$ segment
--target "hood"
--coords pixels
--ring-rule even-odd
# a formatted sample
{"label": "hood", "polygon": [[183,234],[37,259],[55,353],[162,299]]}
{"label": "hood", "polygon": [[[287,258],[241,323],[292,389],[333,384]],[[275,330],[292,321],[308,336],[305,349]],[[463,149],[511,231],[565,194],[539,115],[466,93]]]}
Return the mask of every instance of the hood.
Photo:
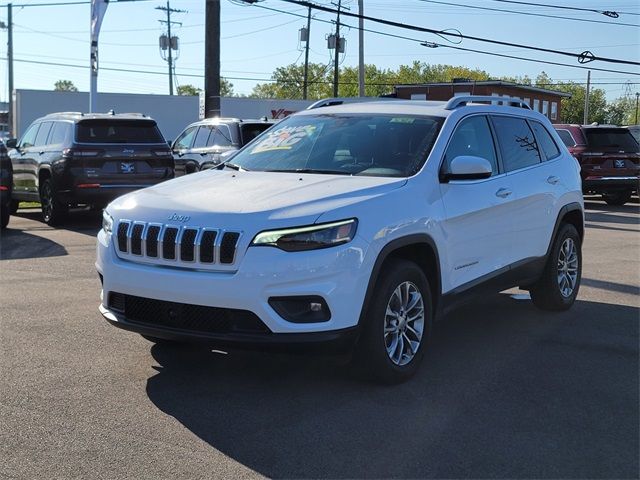
{"label": "hood", "polygon": [[230,226],[246,228],[248,223],[254,221],[258,224],[267,221],[289,225],[291,219],[298,219],[302,224],[314,223],[318,216],[330,210],[365,201],[401,187],[408,181],[404,178],[376,177],[246,171],[206,170],[199,173],[181,177],[120,197],[109,205],[109,212],[116,218],[166,223],[169,217],[175,215],[189,218],[189,224],[205,226],[212,221]]}

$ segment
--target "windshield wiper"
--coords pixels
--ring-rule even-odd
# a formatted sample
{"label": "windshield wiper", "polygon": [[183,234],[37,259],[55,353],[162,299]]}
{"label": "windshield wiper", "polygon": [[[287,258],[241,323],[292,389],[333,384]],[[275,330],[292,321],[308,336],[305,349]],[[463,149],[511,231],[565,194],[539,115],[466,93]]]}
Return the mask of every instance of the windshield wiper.
{"label": "windshield wiper", "polygon": [[302,168],[297,169],[281,169],[265,170],[269,172],[288,173],[313,173],[326,174],[347,175],[352,175],[354,172],[346,172],[343,170],[334,170],[320,169]]}
{"label": "windshield wiper", "polygon": [[226,162],[222,163],[218,166],[216,168],[221,170],[225,167],[227,167],[237,171],[249,171],[249,170],[245,168],[229,162]]}

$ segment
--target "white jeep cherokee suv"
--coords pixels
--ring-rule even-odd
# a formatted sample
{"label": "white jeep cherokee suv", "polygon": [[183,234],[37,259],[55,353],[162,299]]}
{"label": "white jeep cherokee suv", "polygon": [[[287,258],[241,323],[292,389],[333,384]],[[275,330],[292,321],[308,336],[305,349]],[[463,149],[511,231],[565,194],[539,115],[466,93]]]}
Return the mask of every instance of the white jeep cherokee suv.
{"label": "white jeep cherokee suv", "polygon": [[227,348],[239,347],[296,346],[306,349],[321,345],[354,348],[354,359],[384,382],[404,380],[417,369],[434,322],[456,304],[474,294],[499,291],[516,286],[530,291],[534,304],[543,309],[562,310],[572,306],[580,286],[583,207],[579,167],[545,117],[513,99],[499,99],[517,106],[487,105],[491,97],[456,97],[447,103],[411,101],[364,102],[307,110],[291,116],[264,132],[219,169],[200,172],[120,197],[107,207],[97,243],[97,268],[103,282],[101,313],[112,325],[139,333],[152,340],[201,341]]}

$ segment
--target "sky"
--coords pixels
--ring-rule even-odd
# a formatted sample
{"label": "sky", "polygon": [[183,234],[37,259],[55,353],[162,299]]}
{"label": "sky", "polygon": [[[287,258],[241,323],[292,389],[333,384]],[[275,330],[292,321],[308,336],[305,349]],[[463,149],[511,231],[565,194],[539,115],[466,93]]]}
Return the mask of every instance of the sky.
{"label": "sky", "polygon": [[[467,35],[576,53],[588,50],[597,56],[640,62],[640,27],[620,24],[640,25],[640,2],[636,0],[595,1],[591,0],[528,0],[532,3],[547,4],[623,12],[618,19],[591,12],[516,4],[497,0],[443,0],[439,2],[420,0],[364,0],[365,15],[438,30],[457,30]],[[254,5],[238,5],[238,0],[221,0],[221,74],[232,82],[236,93],[249,94],[254,86],[269,79],[276,67],[304,62],[303,45],[298,40],[298,30],[306,24],[307,8],[276,0],[263,0]],[[52,90],[57,79],[71,80],[82,92],[89,88],[89,27],[90,5],[14,7],[14,81],[16,89]],[[458,46],[433,34],[412,31],[365,21],[366,33],[364,43],[365,61],[381,68],[395,68],[415,61],[450,64],[483,69],[493,77],[527,75],[533,78],[543,70],[555,81],[586,82],[587,70],[504,58],[443,47],[429,48],[419,45],[422,41],[579,66],[575,58],[464,39]],[[161,57],[157,40],[166,28],[158,21],[166,18],[164,12],[154,9],[167,3],[153,0],[123,3],[111,0],[103,22],[99,45],[100,70],[97,91],[131,93],[169,93],[167,63]],[[179,37],[180,50],[176,66],[176,82],[203,88],[205,0],[171,0],[171,7],[186,11],[172,15],[172,20],[182,24],[173,26],[173,34]],[[591,78],[595,87],[604,89],[609,100],[640,91],[640,66],[594,61],[588,67],[624,71],[628,73],[592,71]],[[310,62],[329,64],[332,51],[327,49],[326,36],[334,31],[335,15],[314,10],[311,27]],[[346,37],[346,51],[340,64],[356,66],[358,62],[358,38],[357,19],[344,17],[340,33]],[[7,99],[7,29],[0,31],[0,102]],[[78,0],[16,0],[14,4],[41,4]],[[342,4],[355,14],[358,10],[358,0],[343,0]],[[7,22],[6,1],[0,3],[0,22]],[[409,37],[413,40],[395,38],[375,32]],[[316,0],[319,4],[331,6],[330,0]],[[484,10],[473,6],[514,12]],[[564,17],[554,18],[535,16],[530,14]]]}

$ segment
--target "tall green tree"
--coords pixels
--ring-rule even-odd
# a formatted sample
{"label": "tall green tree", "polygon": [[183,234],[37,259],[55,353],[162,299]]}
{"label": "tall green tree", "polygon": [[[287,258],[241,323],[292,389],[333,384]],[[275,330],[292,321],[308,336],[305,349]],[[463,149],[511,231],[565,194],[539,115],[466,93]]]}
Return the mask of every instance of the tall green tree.
{"label": "tall green tree", "polygon": [[54,91],[58,91],[77,92],[78,90],[76,86],[74,85],[72,81],[68,80],[59,80],[54,83]]}

